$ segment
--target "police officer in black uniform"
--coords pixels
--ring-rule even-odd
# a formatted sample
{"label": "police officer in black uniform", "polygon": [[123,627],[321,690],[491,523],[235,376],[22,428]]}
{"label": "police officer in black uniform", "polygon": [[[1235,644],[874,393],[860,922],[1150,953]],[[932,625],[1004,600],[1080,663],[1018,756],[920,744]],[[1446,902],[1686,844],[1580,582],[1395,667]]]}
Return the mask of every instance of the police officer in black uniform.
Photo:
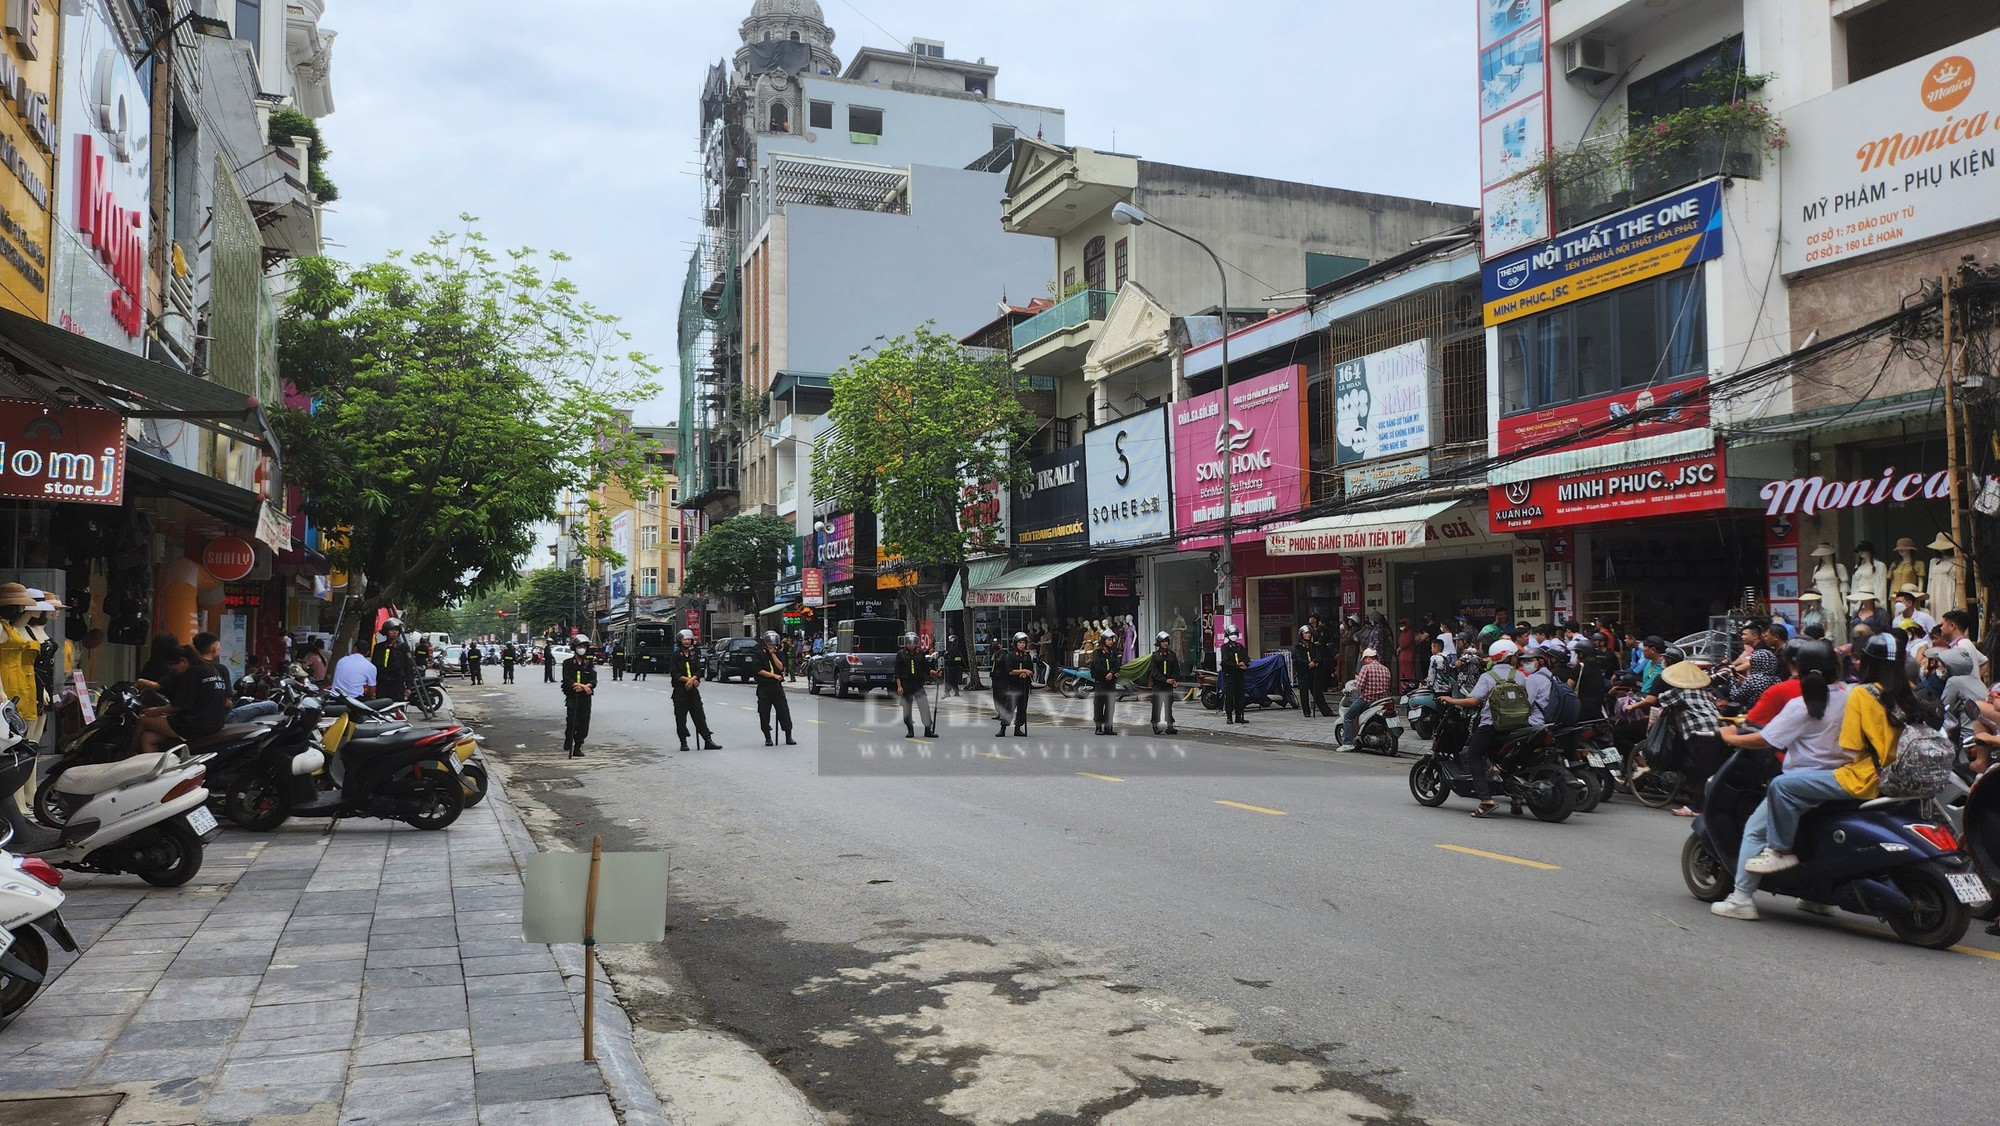
{"label": "police officer in black uniform", "polygon": [[1088,667],[1092,678],[1092,707],[1095,733],[1102,735],[1117,735],[1113,722],[1117,675],[1121,665],[1114,655],[1113,646],[1116,636],[1113,630],[1104,630],[1101,635],[1100,642]]}
{"label": "police officer in black uniform", "polygon": [[948,636],[946,651],[944,656],[945,696],[959,696],[966,679],[968,668],[968,659],[958,636],[954,634]]}
{"label": "police officer in black uniform", "polygon": [[1232,626],[1226,629],[1221,655],[1221,672],[1226,723],[1248,723],[1245,714],[1245,677],[1249,661],[1247,648],[1241,641],[1236,629]]}
{"label": "police officer in black uniform", "polygon": [[668,658],[667,669],[672,685],[672,699],[680,751],[688,752],[688,723],[690,716],[706,750],[722,749],[714,739],[708,724],[700,691],[703,668],[701,657],[696,650],[692,631],[683,629],[678,634],[678,649]]}
{"label": "police officer in black uniform", "polygon": [[403,624],[400,619],[391,617],[382,626],[383,640],[377,645],[373,658],[377,673],[376,697],[394,702],[403,702],[408,700],[416,678],[416,667],[410,651],[403,643]]}
{"label": "police officer in black uniform", "polygon": [[574,645],[571,655],[560,664],[560,683],[566,706],[565,750],[570,758],[583,758],[583,743],[588,734],[594,692],[598,679],[590,647],[585,639],[578,638]]}
{"label": "police officer in black uniform", "polygon": [[1304,718],[1313,718],[1316,713],[1322,717],[1332,714],[1324,698],[1325,673],[1329,655],[1327,646],[1322,643],[1316,628],[1308,624],[1300,627],[1292,652],[1292,664]]}
{"label": "police officer in black uniform", "polygon": [[776,746],[772,722],[774,713],[786,745],[797,745],[793,735],[793,723],[784,687],[788,673],[788,664],[780,647],[780,636],[774,631],[766,631],[755,676],[756,696],[759,723],[767,746]]}
{"label": "police officer in black uniform", "polygon": [[1162,630],[1156,636],[1156,647],[1150,658],[1145,685],[1150,691],[1152,704],[1151,723],[1153,734],[1177,734],[1173,713],[1173,701],[1178,689],[1178,682],[1181,672],[1179,657],[1172,651],[1170,634]]}
{"label": "police officer in black uniform", "polygon": [[916,737],[912,713],[913,704],[924,720],[924,738],[936,738],[935,718],[928,694],[930,682],[938,673],[935,659],[920,648],[917,633],[904,633],[901,647],[896,656],[895,685],[901,699],[902,713],[907,737]]}
{"label": "police officer in black uniform", "polygon": [[1010,718],[1015,736],[1025,736],[1028,694],[1034,672],[1034,658],[1030,652],[1027,633],[1015,633],[1013,648],[997,653],[992,669],[994,698],[1000,727],[998,736],[1006,736]]}

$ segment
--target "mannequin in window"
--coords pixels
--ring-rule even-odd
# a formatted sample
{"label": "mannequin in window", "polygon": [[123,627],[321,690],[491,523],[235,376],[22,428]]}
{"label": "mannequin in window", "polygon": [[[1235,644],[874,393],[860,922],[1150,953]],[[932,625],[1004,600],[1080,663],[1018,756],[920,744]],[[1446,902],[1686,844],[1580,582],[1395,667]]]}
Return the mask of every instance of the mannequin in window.
{"label": "mannequin in window", "polygon": [[1848,583],[1849,575],[1846,567],[1838,562],[1836,549],[1830,544],[1822,543],[1809,554],[1816,560],[1813,573],[1813,589],[1821,596],[1823,608],[1828,607],[1844,608],[1847,604]]}
{"label": "mannequin in window", "polygon": [[40,652],[40,639],[31,632],[32,607],[36,601],[22,583],[0,583],[0,694],[15,700],[18,712],[30,725],[30,738],[38,737],[41,700],[34,667]]}
{"label": "mannequin in window", "polygon": [[1937,554],[1930,563],[1926,585],[1928,609],[1935,615],[1942,615],[1948,611],[1960,608],[1959,591],[1959,564],[1956,558],[1956,546],[1950,537],[1941,533],[1927,546]]}
{"label": "mannequin in window", "polygon": [[1926,571],[1925,564],[1917,558],[1916,547],[1912,539],[1905,537],[1898,540],[1895,545],[1895,561],[1890,565],[1888,581],[1889,589],[1899,591],[1906,585],[1924,589]]}
{"label": "mannequin in window", "polygon": [[1855,595],[1867,594],[1879,606],[1886,604],[1887,600],[1889,573],[1888,565],[1876,557],[1872,541],[1864,540],[1857,544],[1850,582],[1849,596],[1851,601]]}

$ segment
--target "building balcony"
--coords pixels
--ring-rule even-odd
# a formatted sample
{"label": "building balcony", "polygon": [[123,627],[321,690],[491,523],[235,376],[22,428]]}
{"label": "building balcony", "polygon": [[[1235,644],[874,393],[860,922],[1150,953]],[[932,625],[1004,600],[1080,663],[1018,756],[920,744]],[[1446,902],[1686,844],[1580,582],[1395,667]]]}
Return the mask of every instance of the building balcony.
{"label": "building balcony", "polygon": [[1116,295],[1113,291],[1085,290],[1014,326],[1011,331],[1013,361],[1017,370],[1033,375],[1053,375],[1080,370],[1085,356],[1097,338]]}
{"label": "building balcony", "polygon": [[[1557,183],[1553,194],[1556,230],[1565,231],[1652,199],[1717,176],[1758,179],[1762,172],[1761,137],[1712,134],[1667,155],[1634,161],[1604,161],[1588,172]],[[1608,152],[1625,140],[1620,133],[1588,139],[1579,151],[1587,154],[1593,146]]]}

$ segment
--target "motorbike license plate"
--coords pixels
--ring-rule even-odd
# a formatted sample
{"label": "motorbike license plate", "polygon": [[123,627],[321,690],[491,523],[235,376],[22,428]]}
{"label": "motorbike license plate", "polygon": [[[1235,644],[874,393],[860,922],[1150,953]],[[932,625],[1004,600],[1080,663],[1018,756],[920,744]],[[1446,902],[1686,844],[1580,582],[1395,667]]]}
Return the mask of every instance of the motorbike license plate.
{"label": "motorbike license plate", "polygon": [[1398,717],[1390,717],[1387,721],[1387,725],[1390,729],[1398,731],[1404,730],[1407,726],[1404,720]]}
{"label": "motorbike license plate", "polygon": [[1600,750],[1592,749],[1587,752],[1587,757],[1590,764],[1595,767],[1607,767],[1609,763],[1604,755]]}
{"label": "motorbike license plate", "polygon": [[216,829],[218,825],[217,820],[211,811],[204,807],[196,807],[186,815],[190,827],[199,835],[204,835]]}
{"label": "motorbike license plate", "polygon": [[1408,719],[1413,722],[1421,718],[1423,712],[1419,709],[1411,709],[1408,713]]}
{"label": "motorbike license plate", "polygon": [[1991,896],[1981,880],[1976,875],[1953,873],[1946,876],[1959,901],[1968,906],[1982,906],[1990,902]]}

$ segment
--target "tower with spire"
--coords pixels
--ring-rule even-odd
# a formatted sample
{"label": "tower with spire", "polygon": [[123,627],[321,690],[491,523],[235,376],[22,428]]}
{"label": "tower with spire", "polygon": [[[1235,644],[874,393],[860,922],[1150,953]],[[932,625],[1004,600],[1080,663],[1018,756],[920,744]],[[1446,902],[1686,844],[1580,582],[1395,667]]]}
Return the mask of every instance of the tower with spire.
{"label": "tower with spire", "polygon": [[802,128],[802,100],[800,74],[840,74],[840,60],[830,50],[836,34],[825,22],[821,5],[814,0],[756,0],[749,15],[740,26],[741,45],[734,56],[734,83],[745,92],[745,107],[756,131],[776,133],[793,132]]}

